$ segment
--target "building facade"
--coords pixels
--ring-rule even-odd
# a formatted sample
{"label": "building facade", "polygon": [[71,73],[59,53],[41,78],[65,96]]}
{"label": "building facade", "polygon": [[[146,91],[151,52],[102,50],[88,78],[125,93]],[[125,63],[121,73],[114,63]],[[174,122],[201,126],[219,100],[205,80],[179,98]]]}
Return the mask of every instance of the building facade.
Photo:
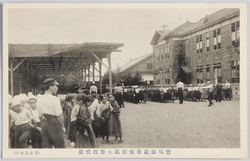
{"label": "building facade", "polygon": [[152,39],[151,44],[153,46],[154,78],[154,85],[174,84],[179,80],[180,80],[187,84],[191,83],[194,84],[204,83],[208,81],[212,83],[223,83],[227,80],[228,82],[235,83],[239,83],[239,73],[240,55],[239,51],[240,37],[240,32],[239,9],[222,9],[222,10],[207,16],[195,23],[187,22],[176,28],[170,31],[166,30],[162,31],[156,31]]}
{"label": "building facade", "polygon": [[151,53],[149,53],[136,58],[130,60],[130,61],[119,67],[120,73],[120,75],[124,76],[128,74],[134,75],[138,72],[141,75],[142,79],[146,84],[151,85],[153,84],[153,54]]}

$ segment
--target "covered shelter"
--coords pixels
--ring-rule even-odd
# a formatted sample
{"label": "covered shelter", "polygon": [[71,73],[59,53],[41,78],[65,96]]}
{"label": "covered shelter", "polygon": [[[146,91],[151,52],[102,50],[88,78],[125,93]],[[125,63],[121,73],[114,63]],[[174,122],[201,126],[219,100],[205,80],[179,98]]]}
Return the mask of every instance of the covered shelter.
{"label": "covered shelter", "polygon": [[[86,82],[90,83],[90,75],[94,76],[93,77],[93,81],[95,81],[95,71],[99,72],[100,80],[100,93],[102,93],[102,65],[108,69],[109,73],[109,89],[112,93],[111,61],[111,53],[116,52],[120,52],[119,48],[125,45],[121,43],[115,43],[93,42],[86,42],[82,44],[9,44],[9,86],[10,92],[12,96],[16,93],[22,93],[25,91],[31,91],[36,95],[39,91],[39,87],[46,78],[51,77],[56,77],[70,73],[74,76],[77,81],[79,86],[83,86]],[[106,65],[103,61],[104,58],[107,58],[108,64]],[[95,67],[96,63],[99,63],[99,68]],[[92,71],[90,71],[90,67],[92,67]]]}

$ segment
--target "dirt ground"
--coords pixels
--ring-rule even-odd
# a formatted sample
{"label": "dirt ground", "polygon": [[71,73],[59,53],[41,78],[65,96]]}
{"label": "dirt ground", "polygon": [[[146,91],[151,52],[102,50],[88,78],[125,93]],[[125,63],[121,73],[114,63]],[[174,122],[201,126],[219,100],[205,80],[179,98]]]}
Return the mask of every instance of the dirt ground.
{"label": "dirt ground", "polygon": [[[122,109],[120,116],[122,127],[124,143],[120,144],[113,144],[112,142],[115,138],[110,138],[111,144],[101,144],[101,138],[97,138],[98,142],[100,148],[240,148],[240,108],[238,99],[232,101],[223,101],[220,103],[215,103],[213,107],[208,107],[208,102],[184,102],[184,104],[179,104],[178,102],[172,103],[162,103],[148,102],[145,104],[137,104],[125,103],[125,108]],[[73,148],[69,144],[67,140],[67,148]]]}

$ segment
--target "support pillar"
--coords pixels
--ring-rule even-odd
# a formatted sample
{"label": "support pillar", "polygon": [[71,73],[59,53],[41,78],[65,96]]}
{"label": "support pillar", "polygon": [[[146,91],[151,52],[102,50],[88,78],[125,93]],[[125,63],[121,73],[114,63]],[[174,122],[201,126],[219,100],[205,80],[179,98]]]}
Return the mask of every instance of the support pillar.
{"label": "support pillar", "polygon": [[86,84],[90,85],[90,65],[88,65],[88,83]]}
{"label": "support pillar", "polygon": [[102,64],[103,63],[99,62],[99,75],[100,89],[100,94],[102,94]]}
{"label": "support pillar", "polygon": [[95,63],[93,63],[92,67],[93,69],[92,70],[93,82],[95,82]]}
{"label": "support pillar", "polygon": [[112,94],[112,77],[111,64],[111,53],[109,53],[107,59],[108,57],[108,64],[109,78],[109,86],[110,94]]}

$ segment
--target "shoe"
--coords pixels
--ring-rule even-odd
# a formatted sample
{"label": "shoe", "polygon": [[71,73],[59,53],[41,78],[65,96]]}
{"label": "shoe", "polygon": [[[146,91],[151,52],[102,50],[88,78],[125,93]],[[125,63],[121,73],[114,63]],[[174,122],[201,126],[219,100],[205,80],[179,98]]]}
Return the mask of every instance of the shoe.
{"label": "shoe", "polygon": [[118,143],[123,143],[124,141],[123,140],[119,140]]}

